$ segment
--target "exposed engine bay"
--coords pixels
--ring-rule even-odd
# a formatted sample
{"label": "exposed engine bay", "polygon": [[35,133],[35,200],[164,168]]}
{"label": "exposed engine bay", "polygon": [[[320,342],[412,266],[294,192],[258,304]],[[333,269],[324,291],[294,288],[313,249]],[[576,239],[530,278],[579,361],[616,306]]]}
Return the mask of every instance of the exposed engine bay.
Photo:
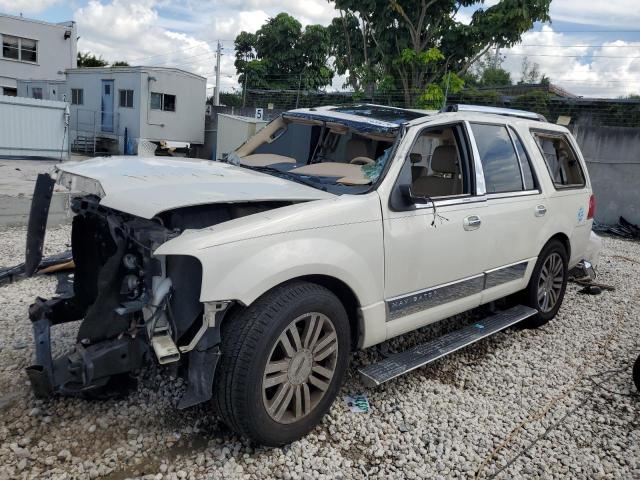
{"label": "exposed engine bay", "polygon": [[[183,364],[187,366],[189,385],[177,408],[185,408],[206,401],[211,397],[216,364],[219,356],[220,324],[231,305],[229,301],[202,304],[199,299],[202,275],[201,263],[194,257],[175,255],[157,258],[152,255],[158,246],[182,234],[185,230],[206,228],[226,221],[292,204],[287,201],[224,203],[184,207],[160,213],[150,220],[101,206],[99,196],[86,195],[73,198],[69,204],[73,214],[71,242],[75,271],[72,294],[48,299],[37,298],[28,311],[33,324],[36,347],[36,364],[26,369],[36,396],[45,397],[52,394],[83,395],[100,392],[140,371],[148,362],[156,361],[160,364]],[[27,264],[36,265],[41,257],[48,206],[53,179],[39,179],[34,196],[28,234]],[[60,357],[52,359],[51,326],[80,320],[74,348]]]}

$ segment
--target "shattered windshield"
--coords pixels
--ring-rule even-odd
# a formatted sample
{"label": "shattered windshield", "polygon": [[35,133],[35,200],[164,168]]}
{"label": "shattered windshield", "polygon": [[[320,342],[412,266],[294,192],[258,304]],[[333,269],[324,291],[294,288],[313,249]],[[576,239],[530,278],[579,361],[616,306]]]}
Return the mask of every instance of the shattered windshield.
{"label": "shattered windshield", "polygon": [[274,120],[234,152],[228,155],[227,161],[241,166],[302,183],[333,193],[361,193],[368,190],[378,180],[391,156],[399,129],[394,125],[391,129],[383,123],[345,121],[340,118],[318,118],[287,116]]}

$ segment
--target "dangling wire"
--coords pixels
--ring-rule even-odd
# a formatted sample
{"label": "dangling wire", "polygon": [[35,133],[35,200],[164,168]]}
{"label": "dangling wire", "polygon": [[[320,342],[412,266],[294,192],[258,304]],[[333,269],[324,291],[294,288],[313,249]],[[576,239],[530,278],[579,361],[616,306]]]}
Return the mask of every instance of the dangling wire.
{"label": "dangling wire", "polygon": [[436,221],[437,218],[441,224],[445,221],[449,222],[449,218],[445,217],[437,212],[437,207],[433,199],[432,198],[427,196],[426,199],[431,203],[432,207],[432,211],[433,217],[432,221],[430,225],[435,228],[437,228]]}

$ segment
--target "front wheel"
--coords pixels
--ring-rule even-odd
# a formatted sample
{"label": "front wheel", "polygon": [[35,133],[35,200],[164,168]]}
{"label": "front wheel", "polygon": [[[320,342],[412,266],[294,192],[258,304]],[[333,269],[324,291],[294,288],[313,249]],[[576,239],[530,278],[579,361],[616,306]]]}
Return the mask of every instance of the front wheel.
{"label": "front wheel", "polygon": [[214,403],[223,421],[238,433],[266,446],[280,446],[298,439],[319,423],[338,393],[348,364],[350,349],[350,327],[344,307],[334,294],[322,286],[306,282],[295,282],[278,287],[265,295],[248,308],[224,321],[222,331],[222,354],[215,384]]}
{"label": "front wheel", "polygon": [[536,315],[524,321],[521,325],[527,328],[537,328],[549,322],[557,313],[562,303],[565,293],[568,275],[568,256],[564,245],[559,241],[554,239],[548,242],[540,253],[528,285],[524,293],[524,304],[539,311]]}

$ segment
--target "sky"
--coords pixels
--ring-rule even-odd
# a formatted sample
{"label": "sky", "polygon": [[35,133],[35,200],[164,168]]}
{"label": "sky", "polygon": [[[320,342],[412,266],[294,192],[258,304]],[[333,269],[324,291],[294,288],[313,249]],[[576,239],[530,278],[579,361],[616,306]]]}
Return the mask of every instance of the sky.
{"label": "sky", "polygon": [[[77,21],[79,39],[77,48],[103,56],[108,61],[125,60],[132,64],[172,66],[195,72],[208,78],[209,89],[215,84],[215,53],[217,40],[222,43],[223,53],[221,60],[221,91],[230,91],[238,86],[233,61],[233,39],[242,30],[254,32],[270,17],[284,10],[305,25],[318,23],[326,26],[337,13],[332,4],[325,0],[100,0],[0,0],[0,12],[53,22]],[[521,44],[499,52],[506,57],[502,67],[509,71],[515,81],[520,80],[523,59],[538,63],[540,69],[554,83],[575,94],[590,97],[618,97],[640,92],[640,0],[551,0],[551,24],[536,24],[533,30],[524,34]],[[468,22],[474,9],[468,8],[458,12],[458,20]],[[495,4],[498,0],[485,0],[484,6]],[[336,78],[333,84],[338,88],[343,80]]]}

